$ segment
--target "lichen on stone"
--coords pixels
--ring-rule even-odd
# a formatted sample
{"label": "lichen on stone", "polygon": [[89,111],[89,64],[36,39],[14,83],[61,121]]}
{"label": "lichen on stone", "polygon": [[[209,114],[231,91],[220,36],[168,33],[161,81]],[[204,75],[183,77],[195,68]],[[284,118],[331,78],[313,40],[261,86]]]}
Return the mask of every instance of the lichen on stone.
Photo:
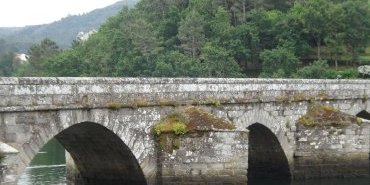
{"label": "lichen on stone", "polygon": [[361,125],[362,123],[361,119],[359,119],[355,116],[350,115],[340,111],[331,106],[327,105],[313,104],[309,109],[306,115],[302,116],[298,121],[298,123],[304,126],[312,128],[317,126],[322,127],[328,126],[337,127],[344,127],[352,124],[356,124]]}
{"label": "lichen on stone", "polygon": [[158,139],[159,146],[164,150],[171,153],[173,149],[179,148],[180,142],[179,137],[184,134],[191,133],[211,131],[220,130],[232,130],[236,127],[229,121],[219,118],[200,108],[191,106],[184,107],[178,108],[173,112],[164,118],[158,123],[154,127],[154,132]]}

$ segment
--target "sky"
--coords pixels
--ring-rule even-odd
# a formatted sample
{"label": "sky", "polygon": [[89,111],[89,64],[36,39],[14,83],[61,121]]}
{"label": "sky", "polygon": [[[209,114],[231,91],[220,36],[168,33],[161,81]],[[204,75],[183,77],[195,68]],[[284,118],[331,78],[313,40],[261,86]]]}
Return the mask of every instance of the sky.
{"label": "sky", "polygon": [[17,27],[29,25],[35,25],[49,23],[59,20],[64,17],[71,15],[76,15],[88,12],[95,9],[104,7],[112,4],[121,0],[0,0],[0,27]]}

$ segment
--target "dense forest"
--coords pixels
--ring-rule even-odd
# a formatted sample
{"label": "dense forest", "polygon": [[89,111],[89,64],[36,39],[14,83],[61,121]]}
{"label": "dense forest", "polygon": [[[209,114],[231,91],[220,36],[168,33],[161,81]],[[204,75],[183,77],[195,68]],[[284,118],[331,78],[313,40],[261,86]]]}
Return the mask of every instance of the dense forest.
{"label": "dense forest", "polygon": [[[370,64],[370,54],[368,49],[370,36],[370,9],[368,0],[141,0],[134,9],[123,8],[118,15],[112,17],[100,27],[99,31],[86,41],[74,41],[71,48],[62,51],[54,41],[46,39],[30,48],[28,52],[30,56],[29,62],[24,64],[0,62],[0,74],[7,76],[84,76],[157,77],[257,77],[292,78],[358,78],[356,66]],[[4,54],[5,60],[12,57]]]}

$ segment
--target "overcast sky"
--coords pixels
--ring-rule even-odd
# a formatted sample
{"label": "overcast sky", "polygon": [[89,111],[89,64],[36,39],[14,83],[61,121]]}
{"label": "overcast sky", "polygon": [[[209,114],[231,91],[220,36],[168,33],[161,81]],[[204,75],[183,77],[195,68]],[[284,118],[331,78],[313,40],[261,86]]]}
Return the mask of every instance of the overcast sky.
{"label": "overcast sky", "polygon": [[7,27],[20,26],[41,24],[53,22],[58,20],[69,15],[74,15],[88,12],[95,9],[104,7],[119,1],[121,0],[0,0],[0,27]]}

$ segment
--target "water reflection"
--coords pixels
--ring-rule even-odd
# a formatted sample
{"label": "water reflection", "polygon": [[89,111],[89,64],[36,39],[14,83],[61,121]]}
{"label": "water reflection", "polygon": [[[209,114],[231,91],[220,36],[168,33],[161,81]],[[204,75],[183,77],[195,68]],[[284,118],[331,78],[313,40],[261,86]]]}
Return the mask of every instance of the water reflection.
{"label": "water reflection", "polygon": [[[26,169],[24,173],[18,182],[18,185],[66,185],[66,177],[65,154],[64,149],[59,142],[55,139],[53,139],[43,148]],[[368,178],[366,179],[335,179],[313,180],[293,182],[274,181],[268,180],[256,180],[252,182],[248,182],[248,185],[370,185],[370,179]]]}
{"label": "water reflection", "polygon": [[28,166],[18,182],[18,185],[66,185],[66,175],[65,154],[64,149],[62,145],[55,139],[53,139],[45,145],[35,157],[32,161],[29,167]]}
{"label": "water reflection", "polygon": [[256,180],[252,182],[248,182],[248,185],[369,185],[370,183],[370,178],[365,178],[361,179],[332,179],[312,180],[301,181],[289,182],[277,181],[267,180]]}

